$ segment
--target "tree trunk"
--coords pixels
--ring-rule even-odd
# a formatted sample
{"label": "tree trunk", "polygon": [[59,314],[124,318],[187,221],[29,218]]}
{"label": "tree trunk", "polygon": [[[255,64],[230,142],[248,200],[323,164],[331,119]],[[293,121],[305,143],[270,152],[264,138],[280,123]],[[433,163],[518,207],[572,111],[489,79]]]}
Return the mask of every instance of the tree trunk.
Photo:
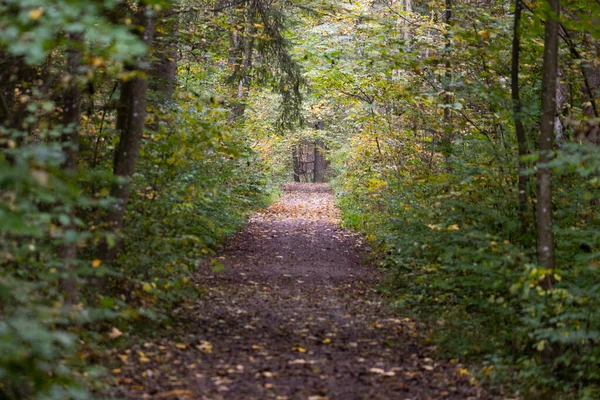
{"label": "tree trunk", "polygon": [[518,190],[519,216],[521,224],[521,229],[523,233],[527,233],[528,229],[527,215],[529,210],[527,193],[528,177],[526,174],[526,164],[523,159],[527,152],[527,146],[525,128],[522,119],[522,105],[520,97],[519,88],[520,40],[520,23],[522,11],[522,7],[521,0],[515,0],[515,8],[513,32],[511,83],[513,106],[513,114],[518,147]]}
{"label": "tree trunk", "polygon": [[556,111],[556,101],[558,56],[559,0],[548,0],[552,14],[546,19],[545,32],[544,58],[542,84],[542,113],[540,127],[540,139],[539,144],[540,156],[538,170],[537,204],[538,256],[540,265],[549,271],[542,280],[541,286],[547,290],[553,286],[553,271],[555,267],[552,207],[552,170],[546,165],[552,157],[554,130]]}
{"label": "tree trunk", "polygon": [[[410,20],[405,20],[404,23],[405,24],[404,29],[404,40],[407,41],[410,39]],[[412,11],[412,0],[405,0],[405,18],[409,18],[409,15]]]}
{"label": "tree trunk", "polygon": [[293,172],[293,178],[295,182],[300,182],[300,177],[301,173],[300,162],[298,151],[299,149],[299,145],[295,145],[292,150]]}
{"label": "tree trunk", "polygon": [[236,119],[241,117],[244,115],[246,106],[245,102],[248,94],[249,82],[249,71],[251,67],[254,39],[250,37],[245,38],[243,56],[241,68],[241,76],[238,83],[236,97],[236,102],[233,109],[233,118]]}
{"label": "tree trunk", "polygon": [[[64,99],[63,106],[64,110],[63,119],[64,126],[62,136],[64,160],[62,166],[69,179],[74,180],[78,168],[79,138],[81,111],[81,89],[77,79],[82,62],[81,48],[83,40],[83,33],[74,33],[69,35],[71,44],[67,52],[67,68],[68,80],[63,95]],[[66,277],[60,280],[60,289],[65,294],[66,300],[70,305],[78,302],[78,289],[77,278],[74,273],[77,257],[77,241],[66,242],[64,237],[59,251],[64,267],[63,273]],[[64,229],[69,230],[77,230],[74,222],[76,211],[74,205],[67,205],[67,212],[70,222]]]}
{"label": "tree trunk", "polygon": [[172,98],[177,82],[177,49],[176,45],[177,41],[178,21],[176,17],[170,17],[168,12],[163,12],[157,17],[156,28],[156,34],[153,42],[152,61],[150,72],[149,89],[154,92],[155,103],[162,105],[168,103]]}
{"label": "tree trunk", "polygon": [[321,140],[316,140],[314,147],[314,183],[321,183],[325,181],[325,173],[327,165],[325,157],[325,152],[326,148],[324,142]]}
{"label": "tree trunk", "polygon": [[[452,101],[452,97],[450,93],[450,85],[452,77],[450,58],[450,49],[451,45],[450,38],[450,34],[449,32],[445,34],[446,42],[444,51],[446,60],[445,65],[445,74],[443,87],[445,92],[444,99],[445,106],[443,113],[443,122],[444,136],[442,142],[442,151],[445,157],[447,170],[450,170],[450,157],[452,150],[452,142],[453,138],[452,125],[452,116],[451,109],[449,108]],[[446,29],[450,29],[452,18],[452,0],[446,0],[445,5],[445,19]]]}
{"label": "tree trunk", "polygon": [[[325,172],[326,168],[325,149],[326,149],[323,140],[319,139],[314,142],[314,168],[313,183],[320,183],[324,182]],[[315,125],[315,129],[320,130],[324,128],[324,121],[318,121]]]}
{"label": "tree trunk", "polygon": [[[122,228],[125,213],[131,190],[131,179],[134,173],[139,153],[146,116],[146,99],[148,84],[146,77],[147,70],[142,62],[138,66],[128,65],[125,69],[138,74],[134,77],[129,79],[122,84],[117,117],[117,129],[120,134],[120,140],[115,152],[113,171],[114,176],[123,180],[112,185],[111,196],[117,200],[117,204],[111,207],[106,218],[110,230],[117,232]],[[136,12],[135,19],[140,28],[139,33],[144,43],[149,46],[152,40],[154,26],[150,8],[142,7]],[[117,253],[116,246],[111,248],[106,241],[102,241],[99,250],[99,257],[107,262],[114,261]]]}

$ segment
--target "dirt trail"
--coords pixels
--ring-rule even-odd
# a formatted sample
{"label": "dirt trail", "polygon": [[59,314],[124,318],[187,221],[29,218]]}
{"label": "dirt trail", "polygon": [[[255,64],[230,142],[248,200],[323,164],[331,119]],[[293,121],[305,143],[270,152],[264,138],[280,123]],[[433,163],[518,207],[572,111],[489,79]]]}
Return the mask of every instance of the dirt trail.
{"label": "dirt trail", "polygon": [[119,372],[119,394],[125,398],[190,399],[471,399],[487,397],[460,365],[448,361],[431,359],[431,350],[418,337],[416,323],[391,313],[374,289],[379,277],[375,268],[360,262],[364,252],[360,236],[339,227],[339,212],[333,204],[333,196],[326,185],[291,184],[284,187],[284,196],[279,202],[252,217],[244,230],[229,241],[219,258],[224,266],[224,272],[214,273],[209,265],[198,274],[198,284],[208,290],[199,303],[177,311],[182,327],[174,327],[172,336],[148,342],[132,353]]}

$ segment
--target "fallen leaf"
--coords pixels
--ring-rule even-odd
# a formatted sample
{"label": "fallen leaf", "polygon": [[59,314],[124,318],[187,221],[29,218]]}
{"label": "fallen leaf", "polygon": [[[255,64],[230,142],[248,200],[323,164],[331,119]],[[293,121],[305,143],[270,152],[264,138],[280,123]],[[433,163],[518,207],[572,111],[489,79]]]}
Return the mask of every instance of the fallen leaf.
{"label": "fallen leaf", "polygon": [[114,326],[109,334],[108,333],[109,338],[114,339],[115,339],[123,335],[124,334],[115,327]]}
{"label": "fallen leaf", "polygon": [[377,374],[391,377],[396,375],[397,374],[393,371],[385,371],[384,369],[378,368],[372,368],[368,371],[375,374]]}
{"label": "fallen leaf", "polygon": [[197,348],[203,352],[208,354],[212,353],[213,349],[213,345],[209,342],[207,341],[203,341],[200,345],[196,346]]}

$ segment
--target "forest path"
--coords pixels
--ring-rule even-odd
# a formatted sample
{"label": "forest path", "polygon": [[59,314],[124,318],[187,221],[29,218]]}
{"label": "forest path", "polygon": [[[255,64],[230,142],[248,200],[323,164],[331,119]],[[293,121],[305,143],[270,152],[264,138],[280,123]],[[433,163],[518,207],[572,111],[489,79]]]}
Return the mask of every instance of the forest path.
{"label": "forest path", "polygon": [[363,246],[360,236],[339,227],[339,211],[334,207],[332,191],[325,184],[287,184],[281,201],[253,216],[244,230],[230,240],[218,258],[225,270],[217,274],[207,265],[198,275],[198,284],[208,290],[196,304],[176,311],[181,326],[173,326],[172,335],[145,343],[123,364],[118,395],[128,398],[178,399],[471,399],[487,397],[461,366],[455,363],[431,358],[431,349],[418,338],[417,326],[413,321],[395,316],[374,289],[379,277],[376,268],[362,263]]}

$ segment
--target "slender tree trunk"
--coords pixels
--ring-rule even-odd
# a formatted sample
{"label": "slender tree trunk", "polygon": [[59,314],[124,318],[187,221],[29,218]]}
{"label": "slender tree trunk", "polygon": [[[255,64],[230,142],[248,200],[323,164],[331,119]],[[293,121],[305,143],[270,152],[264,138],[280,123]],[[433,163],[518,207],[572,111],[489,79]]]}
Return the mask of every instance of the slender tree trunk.
{"label": "slender tree trunk", "polygon": [[[404,29],[404,40],[407,41],[410,39],[410,21],[405,19],[404,24],[405,24]],[[406,17],[407,19],[409,15],[412,11],[412,0],[405,0],[405,7]]]}
{"label": "slender tree trunk", "polygon": [[[77,79],[82,62],[82,55],[80,47],[84,38],[82,33],[74,33],[69,35],[71,44],[67,52],[67,64],[68,82],[63,94],[64,101],[63,128],[62,138],[64,159],[62,167],[70,179],[74,179],[78,168],[79,140],[81,110],[81,89]],[[77,257],[77,241],[65,242],[61,244],[59,251],[64,267],[63,274],[67,276],[60,281],[60,287],[65,296],[68,303],[73,304],[78,303],[78,289],[77,278],[74,273]],[[74,205],[69,205],[66,212],[70,220],[69,226],[65,226],[65,230],[77,230],[74,222],[76,211]]]}
{"label": "slender tree trunk", "polygon": [[[452,97],[450,93],[450,85],[452,77],[450,58],[450,49],[451,45],[450,38],[450,33],[446,33],[445,56],[446,60],[445,65],[445,74],[443,87],[446,94],[444,96],[444,100],[446,107],[443,112],[443,122],[444,136],[442,141],[443,145],[443,149],[442,150],[446,159],[446,166],[449,171],[450,169],[450,157],[452,150],[452,139],[453,141],[452,114],[449,106],[452,101]],[[446,29],[450,29],[452,18],[452,0],[446,0],[445,5],[445,19]]]}
{"label": "slender tree trunk", "polygon": [[254,47],[254,39],[255,29],[253,25],[254,0],[250,0],[245,11],[245,24],[244,37],[242,39],[243,46],[242,57],[240,68],[240,77],[237,84],[236,103],[233,108],[232,116],[234,120],[241,117],[244,115],[246,106],[245,102],[248,95],[249,87],[249,72],[252,66],[252,62]]}
{"label": "slender tree trunk", "polygon": [[552,204],[552,170],[545,165],[550,161],[552,157],[554,130],[556,111],[556,96],[557,84],[559,24],[558,20],[560,9],[559,0],[547,0],[550,6],[553,15],[549,15],[545,24],[545,34],[544,59],[542,85],[542,113],[540,127],[540,140],[539,144],[540,156],[538,169],[537,202],[538,256],[540,264],[549,271],[542,280],[541,286],[547,290],[553,286],[553,271],[555,266]]}
{"label": "slender tree trunk", "polygon": [[316,140],[314,146],[314,183],[321,183],[325,181],[325,173],[327,165],[325,157],[325,152],[326,148],[323,140]]}
{"label": "slender tree trunk", "polygon": [[[314,146],[314,166],[313,183],[320,183],[324,182],[325,176],[326,163],[325,154],[325,145],[323,141],[319,139],[315,141]],[[324,121],[318,121],[315,125],[316,130],[322,130],[324,127]]]}
{"label": "slender tree trunk", "polygon": [[153,43],[152,62],[150,72],[149,89],[154,92],[155,102],[160,105],[164,105],[170,101],[174,93],[177,82],[177,49],[176,45],[177,41],[178,22],[176,17],[170,17],[168,12],[163,12],[156,18],[156,32]]}
{"label": "slender tree trunk", "polygon": [[[126,66],[129,71],[139,73],[134,77],[129,79],[122,84],[117,117],[117,129],[120,134],[120,140],[115,152],[113,171],[114,176],[123,180],[114,184],[111,190],[111,196],[118,201],[108,212],[106,221],[112,231],[117,232],[121,230],[131,189],[131,179],[134,173],[139,153],[143,131],[145,126],[148,82],[145,76],[148,71],[142,62],[139,66]],[[139,34],[145,44],[149,46],[152,42],[154,24],[150,8],[140,7],[135,16],[136,21],[140,29]],[[109,263],[116,258],[117,250],[116,246],[110,247],[104,240],[99,247],[99,257]]]}
{"label": "slender tree trunk", "polygon": [[293,178],[295,182],[300,182],[300,177],[301,173],[300,162],[298,151],[299,149],[299,145],[295,145],[292,149],[293,172]]}
{"label": "slender tree trunk", "polygon": [[515,0],[515,7],[513,33],[511,83],[513,106],[513,114],[518,146],[518,191],[519,213],[522,233],[526,233],[528,229],[527,215],[529,210],[527,193],[528,179],[526,172],[527,165],[523,159],[527,152],[526,134],[524,125],[522,121],[522,105],[520,97],[519,88],[520,40],[520,23],[522,11],[522,7],[521,0]]}

